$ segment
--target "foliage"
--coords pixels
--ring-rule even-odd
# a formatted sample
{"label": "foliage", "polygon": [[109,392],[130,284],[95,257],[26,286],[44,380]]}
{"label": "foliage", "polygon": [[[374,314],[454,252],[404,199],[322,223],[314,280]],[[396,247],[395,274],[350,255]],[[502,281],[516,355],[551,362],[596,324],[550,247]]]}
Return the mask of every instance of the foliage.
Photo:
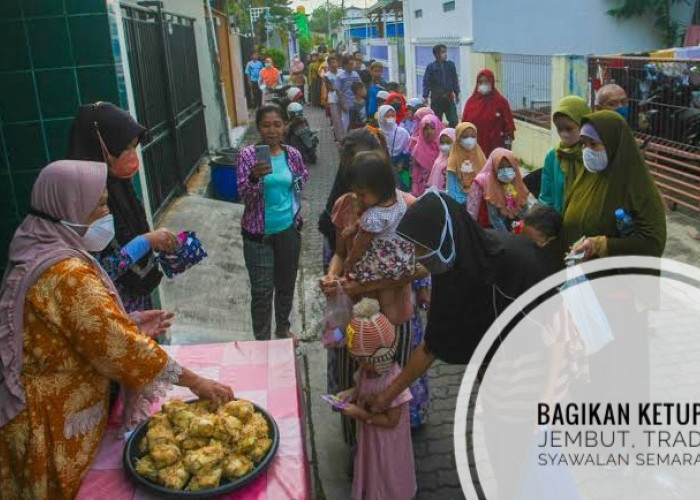
{"label": "foliage", "polygon": [[[322,5],[313,10],[310,21],[310,28],[313,33],[321,33],[328,34],[328,11],[325,5]],[[344,11],[342,7],[335,5],[330,5],[330,23],[331,29],[339,27],[344,16]]]}
{"label": "foliage", "polygon": [[232,2],[228,2],[229,14],[235,18],[236,25],[242,32],[250,32],[251,28],[249,8],[254,7],[271,7],[270,12],[272,16],[278,16],[275,25],[285,21],[294,13],[290,7],[291,0],[235,0]]}
{"label": "foliage", "polygon": [[684,0],[622,0],[618,7],[614,8],[608,10],[608,14],[619,19],[626,19],[651,14],[655,19],[654,24],[655,28],[661,32],[665,46],[670,47],[674,46],[679,37],[680,26],[678,22],[674,21],[672,17],[671,10],[671,5]]}
{"label": "foliage", "polygon": [[267,57],[272,58],[275,67],[279,69],[279,70],[283,70],[287,68],[287,63],[285,54],[280,50],[276,48],[267,48],[265,51]]}
{"label": "foliage", "polygon": [[298,39],[299,49],[302,57],[304,57],[312,52],[312,46],[313,48],[312,42],[310,37],[304,36],[300,36]]}

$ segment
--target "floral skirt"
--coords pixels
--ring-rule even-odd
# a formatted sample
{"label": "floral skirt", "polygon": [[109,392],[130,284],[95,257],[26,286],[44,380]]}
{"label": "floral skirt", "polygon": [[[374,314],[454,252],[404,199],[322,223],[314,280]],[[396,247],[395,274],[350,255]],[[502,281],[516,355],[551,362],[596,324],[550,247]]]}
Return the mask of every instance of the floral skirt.
{"label": "floral skirt", "polygon": [[414,246],[398,236],[392,239],[386,239],[374,238],[364,257],[356,265],[350,274],[350,278],[360,283],[366,283],[383,279],[399,280],[411,276],[415,267],[415,255]]}

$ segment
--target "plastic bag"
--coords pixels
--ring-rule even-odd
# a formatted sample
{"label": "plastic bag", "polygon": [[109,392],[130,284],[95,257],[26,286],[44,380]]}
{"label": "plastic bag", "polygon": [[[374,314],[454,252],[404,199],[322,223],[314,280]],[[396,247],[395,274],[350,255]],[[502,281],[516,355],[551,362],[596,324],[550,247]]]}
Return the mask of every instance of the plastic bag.
{"label": "plastic bag", "polygon": [[322,344],[327,348],[337,348],[346,345],[346,330],[352,318],[353,302],[345,292],[338,281],[336,294],[328,297],[323,322]]}
{"label": "plastic bag", "polygon": [[578,266],[568,265],[567,270],[567,282],[559,289],[569,312],[585,346],[587,355],[591,355],[597,352],[614,338],[606,315],[598,300],[591,284]]}

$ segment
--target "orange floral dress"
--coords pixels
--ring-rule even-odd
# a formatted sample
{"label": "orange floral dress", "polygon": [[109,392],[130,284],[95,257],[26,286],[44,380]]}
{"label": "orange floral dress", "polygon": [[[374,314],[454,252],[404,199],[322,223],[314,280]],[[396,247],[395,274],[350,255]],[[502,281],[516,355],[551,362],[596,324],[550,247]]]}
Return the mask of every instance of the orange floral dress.
{"label": "orange floral dress", "polygon": [[118,306],[91,265],[79,259],[67,259],[56,264],[43,273],[27,294],[24,307],[24,345],[22,381],[26,394],[26,408],[0,430],[0,498],[48,500],[71,499],[76,495],[83,477],[95,455],[106,428],[108,413],[109,381],[116,381],[147,394],[160,394],[178,379],[181,369],[155,342],[139,332],[137,327]]}

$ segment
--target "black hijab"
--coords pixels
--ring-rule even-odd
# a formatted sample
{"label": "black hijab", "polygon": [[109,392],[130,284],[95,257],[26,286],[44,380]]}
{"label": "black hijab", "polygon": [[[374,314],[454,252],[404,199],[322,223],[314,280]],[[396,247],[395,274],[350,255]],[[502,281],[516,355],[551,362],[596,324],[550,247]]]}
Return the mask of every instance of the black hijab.
{"label": "black hijab", "polygon": [[[104,156],[97,134],[98,130],[110,154],[115,157],[119,156],[136,137],[141,142],[147,138],[147,129],[138,124],[128,112],[110,103],[99,102],[80,107],[73,121],[67,159],[104,162]],[[109,176],[107,186],[109,198],[108,203],[111,212],[114,216],[116,239],[121,246],[137,236],[150,232],[144,208],[137,196],[130,179],[121,179]]]}
{"label": "black hijab", "polygon": [[[539,247],[529,239],[509,233],[481,229],[470,216],[465,207],[442,192],[438,196],[428,193],[416,201],[408,210],[397,229],[399,235],[430,250],[435,250],[439,247],[445,220],[445,211],[439,197],[445,202],[452,222],[456,252],[454,267],[450,271],[432,277],[432,296],[425,337],[426,348],[439,359],[449,363],[464,364],[468,362],[481,339],[498,315],[518,296],[547,276],[548,272]],[[451,243],[447,237],[442,248],[442,256],[448,256],[451,252]]]}

